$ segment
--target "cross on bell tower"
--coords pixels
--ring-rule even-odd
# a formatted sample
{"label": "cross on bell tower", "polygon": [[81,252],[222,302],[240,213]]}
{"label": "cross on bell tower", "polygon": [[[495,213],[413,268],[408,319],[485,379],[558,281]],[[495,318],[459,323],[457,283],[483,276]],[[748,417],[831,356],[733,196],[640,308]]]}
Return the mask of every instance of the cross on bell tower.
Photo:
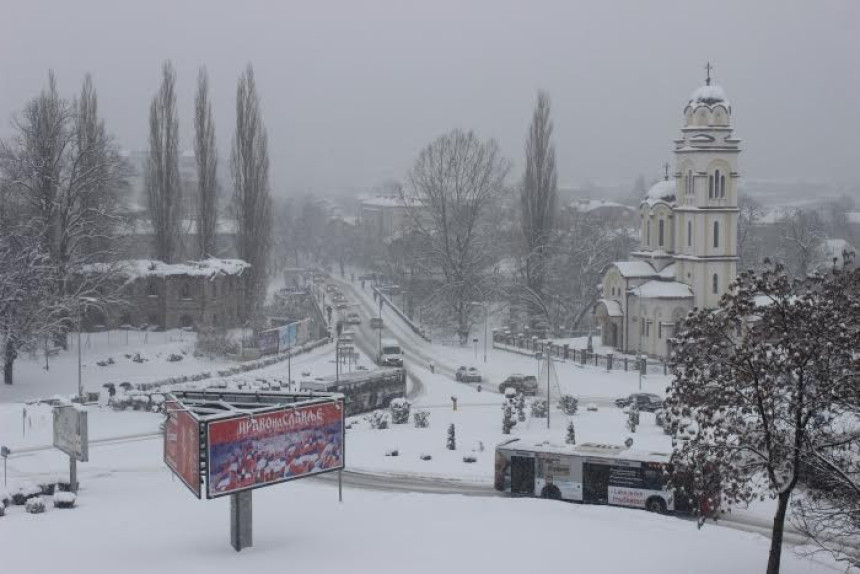
{"label": "cross on bell tower", "polygon": [[711,71],[713,67],[708,60],[705,67],[706,69],[706,85],[710,86],[711,78]]}

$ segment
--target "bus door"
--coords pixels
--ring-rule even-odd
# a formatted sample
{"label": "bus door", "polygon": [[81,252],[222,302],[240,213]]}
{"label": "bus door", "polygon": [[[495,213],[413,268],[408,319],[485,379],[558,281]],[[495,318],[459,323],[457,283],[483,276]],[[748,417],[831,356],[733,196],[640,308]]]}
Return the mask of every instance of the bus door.
{"label": "bus door", "polygon": [[528,495],[533,496],[535,491],[535,461],[534,457],[517,456],[511,456],[511,493],[514,494]]}
{"label": "bus door", "polygon": [[609,493],[610,465],[606,462],[601,461],[599,462],[590,461],[583,464],[583,502],[595,504],[608,504]]}

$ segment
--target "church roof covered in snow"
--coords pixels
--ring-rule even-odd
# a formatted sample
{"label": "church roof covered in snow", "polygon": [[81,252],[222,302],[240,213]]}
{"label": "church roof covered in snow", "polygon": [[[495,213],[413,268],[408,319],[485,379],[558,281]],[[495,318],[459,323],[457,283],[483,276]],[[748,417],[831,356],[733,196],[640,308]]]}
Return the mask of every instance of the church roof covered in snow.
{"label": "church roof covered in snow", "polygon": [[623,278],[643,278],[655,276],[656,272],[653,266],[649,263],[645,261],[621,261],[612,263],[619,271]]}
{"label": "church roof covered in snow", "polygon": [[731,106],[722,87],[715,85],[706,85],[698,88],[691,94],[688,105],[694,106],[702,104],[710,106],[721,104],[728,108]]}
{"label": "church roof covered in snow", "polygon": [[619,302],[614,300],[608,299],[598,299],[598,305],[603,304],[606,309],[607,315],[611,317],[623,317],[623,311],[621,306]]}
{"label": "church roof covered in snow", "polygon": [[[219,275],[240,275],[250,268],[250,264],[242,260],[236,259],[220,259],[211,258],[203,260],[183,263],[169,264],[160,261],[139,259],[119,261],[113,271],[132,280],[138,277],[153,276],[163,277],[170,276],[193,276],[211,279]],[[94,267],[92,271],[99,271]]]}
{"label": "church roof covered in snow", "polygon": [[672,299],[693,298],[693,293],[689,286],[683,283],[672,281],[657,281],[653,280],[647,282],[640,286],[630,290],[631,293],[641,298]]}
{"label": "church roof covered in snow", "polygon": [[658,202],[663,202],[670,203],[675,201],[676,186],[674,181],[662,180],[651,186],[647,193],[643,202],[652,205]]}

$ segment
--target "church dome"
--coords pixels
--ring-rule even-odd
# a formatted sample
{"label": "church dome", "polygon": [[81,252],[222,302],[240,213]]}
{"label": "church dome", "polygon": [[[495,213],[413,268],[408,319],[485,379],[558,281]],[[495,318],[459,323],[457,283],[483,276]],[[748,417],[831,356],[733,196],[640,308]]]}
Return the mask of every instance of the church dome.
{"label": "church dome", "polygon": [[675,201],[676,193],[676,185],[674,181],[663,180],[654,184],[648,191],[645,197],[644,202],[650,205],[660,202],[671,203]]}
{"label": "church dome", "polygon": [[706,85],[698,88],[692,93],[689,100],[689,104],[694,106],[698,104],[704,104],[710,106],[720,103],[728,107],[729,103],[724,91],[721,86],[715,85]]}

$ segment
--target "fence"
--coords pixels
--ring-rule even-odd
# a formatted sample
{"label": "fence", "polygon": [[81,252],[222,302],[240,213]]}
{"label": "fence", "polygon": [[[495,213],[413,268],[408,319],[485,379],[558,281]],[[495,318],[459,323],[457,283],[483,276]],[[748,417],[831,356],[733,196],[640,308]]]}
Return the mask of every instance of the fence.
{"label": "fence", "polygon": [[641,363],[637,365],[637,358],[622,354],[601,354],[590,352],[586,349],[575,349],[566,344],[561,345],[545,340],[537,340],[525,337],[511,336],[495,333],[493,337],[493,347],[505,351],[531,356],[540,353],[544,356],[548,354],[554,359],[559,361],[602,368],[608,371],[616,370],[627,371],[634,371],[644,366],[644,374],[668,374],[668,365],[663,361],[645,358],[640,359]]}
{"label": "fence", "polygon": [[426,334],[424,330],[419,327],[389,299],[376,287],[372,285],[372,289],[375,295],[380,298],[386,304],[409,326],[411,330],[427,342],[431,341],[430,337]]}

